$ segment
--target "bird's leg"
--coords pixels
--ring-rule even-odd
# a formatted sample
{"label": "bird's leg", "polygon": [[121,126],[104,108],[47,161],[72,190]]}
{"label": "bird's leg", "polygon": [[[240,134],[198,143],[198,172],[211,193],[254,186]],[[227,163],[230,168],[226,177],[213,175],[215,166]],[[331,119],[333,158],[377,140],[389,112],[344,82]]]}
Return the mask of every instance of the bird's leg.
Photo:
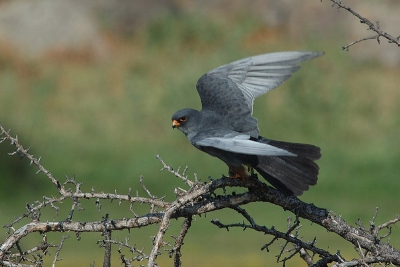
{"label": "bird's leg", "polygon": [[238,167],[234,166],[229,166],[229,178],[241,178],[243,180],[247,178],[248,178],[248,174],[247,174],[246,170],[243,165],[242,165]]}
{"label": "bird's leg", "polygon": [[228,174],[229,178],[234,178],[232,179],[240,178],[240,176],[234,172],[230,167],[228,170]]}
{"label": "bird's leg", "polygon": [[251,165],[247,164],[246,164],[248,172],[250,173],[250,177],[253,177],[254,175],[254,169]]}

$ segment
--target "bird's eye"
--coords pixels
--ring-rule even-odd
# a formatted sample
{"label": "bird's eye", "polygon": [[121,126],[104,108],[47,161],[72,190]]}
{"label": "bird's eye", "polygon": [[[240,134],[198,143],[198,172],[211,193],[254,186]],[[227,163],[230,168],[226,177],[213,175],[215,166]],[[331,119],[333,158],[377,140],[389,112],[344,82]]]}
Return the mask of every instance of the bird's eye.
{"label": "bird's eye", "polygon": [[187,117],[185,116],[180,118],[179,117],[179,122],[185,122],[187,119]]}

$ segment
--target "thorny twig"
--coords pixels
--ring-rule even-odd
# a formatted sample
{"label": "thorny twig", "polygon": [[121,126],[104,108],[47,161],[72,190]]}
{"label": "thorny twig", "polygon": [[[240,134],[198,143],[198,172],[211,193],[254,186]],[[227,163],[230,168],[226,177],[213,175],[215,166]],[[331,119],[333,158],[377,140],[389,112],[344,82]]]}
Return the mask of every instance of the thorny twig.
{"label": "thorny twig", "polygon": [[53,260],[52,267],[55,267],[56,262],[61,260],[63,260],[58,258],[59,254],[60,253],[63,246],[64,242],[68,237],[69,239],[69,236],[62,236],[60,243],[55,253],[54,259]]}
{"label": "thorny twig", "polygon": [[[144,260],[144,259],[148,259],[148,257],[144,252],[144,248],[140,249],[137,248],[136,245],[130,245],[129,242],[130,241],[129,237],[125,237],[125,238],[124,242],[119,241],[115,240],[99,240],[98,242],[102,248],[105,244],[106,243],[119,246],[118,247],[117,252],[119,253],[122,263],[126,266],[131,266],[132,262],[134,261],[138,261],[140,262]],[[124,248],[128,250],[128,252],[134,255],[136,254],[136,256],[131,257],[133,258],[128,259],[124,253],[123,255],[123,250]]]}
{"label": "thorny twig", "polygon": [[7,131],[1,126],[0,125],[1,135],[5,135],[5,137],[1,139],[0,138],[0,142],[7,140],[7,139],[11,141],[11,145],[15,146],[16,150],[13,152],[9,153],[9,157],[17,154],[20,157],[27,157],[30,161],[30,165],[34,164],[38,169],[39,170],[35,173],[37,174],[41,172],[45,174],[57,188],[57,189],[61,195],[63,195],[67,193],[65,189],[60,183],[57,179],[55,179],[51,173],[40,164],[40,162],[41,158],[35,158],[32,154],[28,153],[30,149],[31,148],[25,149],[24,149],[18,140],[18,136],[15,137],[15,138],[10,135],[10,131]]}
{"label": "thorny twig", "polygon": [[112,232],[111,230],[107,230],[103,232],[104,240],[104,254],[103,267],[110,267],[111,265],[111,243],[106,241],[110,241],[111,239]]}
{"label": "thorny twig", "polygon": [[[293,256],[297,253],[299,254],[302,259],[306,262],[307,266],[309,266],[310,267],[314,265],[313,257],[315,254],[314,252],[312,257],[307,250],[302,247],[298,247],[297,245],[292,243],[294,251],[296,252],[291,255]],[[292,232],[300,223],[299,219],[300,218],[296,217],[294,225],[292,225],[292,217],[288,217],[287,221],[288,223],[287,227],[288,229],[288,233]],[[314,238],[314,240],[310,243],[314,245],[315,245],[316,238]],[[297,231],[296,229],[296,234],[293,236],[291,237],[297,237]],[[287,263],[284,259],[283,264]],[[329,257],[333,257],[336,255],[332,255]],[[281,251],[281,254],[283,254],[283,251]],[[323,257],[326,258],[328,257]]]}
{"label": "thorny twig", "polygon": [[170,253],[170,257],[174,256],[174,267],[180,267],[182,263],[181,262],[181,248],[183,244],[183,241],[191,225],[192,221],[192,216],[191,216],[187,218],[186,217],[182,225],[182,227],[178,237],[175,238],[175,243],[174,247],[170,250],[169,255]]}
{"label": "thorny twig", "polygon": [[186,176],[186,172],[188,168],[188,166],[186,166],[181,175],[179,172],[180,170],[180,166],[177,171],[173,170],[172,166],[168,165],[163,161],[159,155],[157,155],[156,158],[160,161],[163,166],[161,170],[160,171],[166,170],[182,180],[183,181],[189,186],[191,187],[198,181],[193,182],[189,180],[187,174]]}
{"label": "thorny twig", "polygon": [[350,46],[351,46],[366,40],[375,39],[380,45],[380,37],[387,39],[389,43],[393,43],[400,47],[400,36],[396,37],[394,37],[380,28],[379,21],[376,21],[375,24],[373,23],[369,20],[361,15],[351,8],[347,6],[343,5],[341,0],[330,0],[333,4],[333,6],[337,6],[338,9],[343,9],[349,12],[360,20],[360,23],[366,24],[369,28],[368,29],[373,31],[377,34],[376,35],[367,37],[354,41],[347,45],[342,47],[342,50],[348,50]]}
{"label": "thorny twig", "polygon": [[[315,241],[311,242],[305,242],[295,236],[290,234],[300,225],[298,219],[296,219],[296,222],[289,228],[287,232],[283,232],[276,230],[273,226],[272,228],[268,228],[265,226],[258,225],[254,220],[244,209],[240,208],[239,209],[235,208],[238,212],[244,216],[251,224],[240,223],[226,224],[221,223],[219,220],[213,219],[212,223],[220,228],[223,228],[229,230],[230,227],[240,227],[244,229],[250,229],[267,234],[273,236],[273,239],[262,247],[261,250],[265,249],[268,251],[269,246],[273,244],[276,241],[280,239],[286,240],[286,245],[282,247],[280,255],[278,255],[278,262],[284,251],[285,247],[288,243],[294,244],[298,249],[303,248],[321,256],[325,257],[332,256],[329,252],[321,249],[314,246]],[[298,251],[292,255],[288,258],[286,258],[282,261],[285,261],[294,256]]]}

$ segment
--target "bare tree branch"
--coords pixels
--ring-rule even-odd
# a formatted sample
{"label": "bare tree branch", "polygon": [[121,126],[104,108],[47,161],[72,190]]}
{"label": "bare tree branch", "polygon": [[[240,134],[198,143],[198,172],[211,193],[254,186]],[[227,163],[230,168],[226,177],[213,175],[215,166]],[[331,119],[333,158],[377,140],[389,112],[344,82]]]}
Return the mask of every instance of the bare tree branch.
{"label": "bare tree branch", "polygon": [[[126,267],[131,266],[133,261],[141,261],[145,259],[148,259],[148,256],[143,252],[145,248],[139,249],[137,249],[135,244],[133,246],[129,244],[129,237],[125,237],[125,242],[122,242],[114,240],[99,240],[98,243],[101,243],[101,247],[102,245],[103,247],[104,243],[109,243],[113,245],[118,245],[118,250],[117,250],[120,255],[120,258],[122,262]],[[122,250],[123,248],[127,248],[129,252],[136,255],[130,259],[129,259],[123,254]]]}
{"label": "bare tree branch", "polygon": [[169,253],[170,253],[170,257],[174,256],[174,265],[175,267],[179,267],[182,265],[181,258],[181,248],[183,245],[183,241],[191,225],[192,221],[192,216],[188,216],[184,221],[182,225],[182,227],[178,237],[175,239],[176,241],[174,246]]}
{"label": "bare tree branch", "polygon": [[63,246],[64,242],[68,237],[69,239],[69,236],[62,236],[61,242],[60,243],[56,251],[52,265],[52,267],[55,267],[57,261],[61,260],[63,260],[58,258],[60,252]]}
{"label": "bare tree branch", "polygon": [[364,17],[351,8],[343,4],[341,0],[330,0],[333,4],[333,6],[337,6],[338,9],[343,9],[349,12],[360,20],[360,23],[366,24],[368,27],[368,29],[373,31],[377,34],[372,36],[371,36],[359,39],[359,40],[354,41],[347,45],[342,47],[342,50],[347,50],[352,46],[363,41],[373,39],[377,40],[378,43],[380,43],[380,37],[387,39],[389,43],[393,43],[400,47],[400,34],[398,37],[394,37],[388,33],[380,29],[379,21],[376,21],[375,24],[373,23],[368,19]]}
{"label": "bare tree branch", "polygon": [[104,237],[104,248],[105,250],[104,254],[103,267],[110,267],[111,265],[111,242],[107,242],[111,240],[111,235],[112,231],[110,230],[108,230],[103,233]]}

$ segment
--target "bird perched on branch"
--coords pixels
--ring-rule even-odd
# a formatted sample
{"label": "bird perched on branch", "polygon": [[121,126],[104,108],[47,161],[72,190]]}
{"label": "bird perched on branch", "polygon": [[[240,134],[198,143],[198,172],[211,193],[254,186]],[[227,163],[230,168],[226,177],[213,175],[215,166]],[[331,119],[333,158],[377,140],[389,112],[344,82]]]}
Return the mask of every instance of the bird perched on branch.
{"label": "bird perched on branch", "polygon": [[201,99],[202,107],[201,111],[188,108],[177,111],[172,117],[172,127],[177,128],[184,133],[193,146],[224,161],[229,167],[230,178],[248,178],[248,169],[254,169],[271,184],[286,195],[300,195],[312,185],[317,183],[319,168],[315,161],[321,157],[320,148],[313,145],[270,140],[259,135],[258,120],[252,116],[254,99],[259,96],[280,85],[300,68],[299,63],[323,55],[323,52],[306,52],[292,51],[290,52],[277,52],[250,57],[221,66],[208,72],[198,80],[196,87]]}

